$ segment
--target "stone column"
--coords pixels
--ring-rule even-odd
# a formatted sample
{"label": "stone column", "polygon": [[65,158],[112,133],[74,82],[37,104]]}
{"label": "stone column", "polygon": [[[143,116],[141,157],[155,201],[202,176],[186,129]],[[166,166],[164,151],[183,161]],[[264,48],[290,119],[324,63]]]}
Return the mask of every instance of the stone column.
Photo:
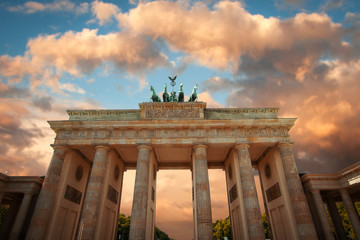
{"label": "stone column", "polygon": [[336,231],[337,239],[342,240],[348,240],[348,239],[344,230],[341,218],[338,211],[336,204],[333,198],[332,197],[328,197],[327,200],[328,207],[331,218]]}
{"label": "stone column", "polygon": [[280,153],[287,185],[293,210],[295,216],[300,239],[317,239],[317,236],[312,218],[310,212],[306,197],[304,193],[299,175],[294,158],[292,150],[292,142],[285,142],[278,145]]}
{"label": "stone column", "polygon": [[149,191],[149,172],[150,152],[152,148],[147,145],[139,145],[138,148],[138,157],[137,161],[135,182],[133,200],[131,219],[129,238],[131,240],[144,240],[146,233],[146,228],[147,208]]}
{"label": "stone column", "polygon": [[311,191],[313,196],[317,211],[317,212],[319,216],[322,228],[324,232],[325,238],[328,240],[334,240],[333,232],[332,231],[328,217],[326,213],[326,212],[322,198],[319,190],[313,190]]}
{"label": "stone column", "polygon": [[31,201],[33,195],[29,193],[25,193],[23,198],[19,209],[13,226],[11,231],[9,239],[11,240],[15,240],[19,239],[25,219],[27,215],[28,211]]}
{"label": "stone column", "polygon": [[39,195],[35,208],[28,231],[26,239],[44,239],[47,231],[48,225],[53,208],[56,193],[58,189],[58,183],[62,169],[63,164],[66,153],[68,149],[61,146],[53,145],[54,151],[52,158]]}
{"label": "stone column", "polygon": [[356,210],[351,198],[347,190],[345,189],[339,189],[341,196],[342,199],[350,219],[355,235],[357,239],[360,239],[360,223],[357,211]]}
{"label": "stone column", "polygon": [[4,192],[0,192],[0,204],[1,204],[4,194]]}
{"label": "stone column", "polygon": [[241,183],[243,194],[246,218],[248,225],[248,229],[249,239],[265,239],[264,230],[261,215],[259,203],[257,195],[255,182],[253,174],[251,161],[249,153],[249,144],[240,144],[235,146],[236,151],[237,149],[237,154],[240,167],[240,173]]}
{"label": "stone column", "polygon": [[207,146],[202,144],[194,146],[195,159],[195,163],[193,164],[194,184],[194,197],[196,200],[196,208],[195,212],[196,214],[197,232],[197,240],[213,239],[212,220],[211,206],[210,193],[208,171],[208,167],[207,163],[206,150]]}
{"label": "stone column", "polygon": [[5,193],[3,191],[5,187],[5,183],[4,182],[0,180],[0,204],[1,204],[3,197]]}
{"label": "stone column", "polygon": [[13,196],[10,202],[9,203],[10,205],[4,220],[0,228],[0,239],[9,239],[12,227],[15,221],[17,213],[20,208],[22,200],[23,199],[19,196]]}
{"label": "stone column", "polygon": [[94,239],[95,229],[98,222],[99,221],[98,216],[100,205],[101,198],[104,188],[103,184],[106,166],[109,149],[108,147],[99,145],[95,147],[96,151],[88,183],[85,197],[80,219],[80,225],[78,235],[78,239]]}

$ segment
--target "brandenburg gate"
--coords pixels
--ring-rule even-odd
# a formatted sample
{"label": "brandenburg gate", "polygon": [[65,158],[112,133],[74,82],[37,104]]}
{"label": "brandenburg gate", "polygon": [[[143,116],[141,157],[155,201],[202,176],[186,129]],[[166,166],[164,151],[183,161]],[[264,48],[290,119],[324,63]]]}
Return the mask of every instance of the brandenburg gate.
{"label": "brandenburg gate", "polygon": [[277,118],[278,108],[206,108],[206,102],[148,102],[139,104],[139,110],[68,110],[69,120],[48,122],[57,135],[53,145],[54,153],[35,208],[26,239],[115,239],[122,190],[123,174],[127,169],[136,169],[136,173],[130,231],[130,240],[149,240],[154,238],[154,226],[156,210],[156,187],[157,171],[164,169],[189,169],[192,173],[192,184],[194,239],[205,240],[213,239],[212,232],[212,213],[209,186],[208,169],[221,169],[225,170],[228,197],[229,211],[234,239],[265,239],[253,171],[254,167],[259,172],[266,210],[274,239],[318,239],[294,159],[289,132],[296,118]]}

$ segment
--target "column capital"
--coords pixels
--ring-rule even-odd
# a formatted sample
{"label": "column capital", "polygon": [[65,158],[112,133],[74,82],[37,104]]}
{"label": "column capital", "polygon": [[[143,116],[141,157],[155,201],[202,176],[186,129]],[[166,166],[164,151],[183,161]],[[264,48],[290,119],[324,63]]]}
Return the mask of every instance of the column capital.
{"label": "column capital", "polygon": [[111,149],[107,146],[103,145],[96,145],[95,147],[96,151],[98,149],[102,149],[100,148],[107,150],[108,151]]}
{"label": "column capital", "polygon": [[348,188],[339,188],[338,190],[340,194],[350,195],[349,194],[349,193],[347,189]]}
{"label": "column capital", "polygon": [[52,144],[49,145],[55,150],[60,150],[69,151],[70,149],[70,148],[64,145]]}
{"label": "column capital", "polygon": [[240,144],[236,144],[235,147],[236,150],[240,148],[247,149],[251,146],[250,145],[246,143],[238,143]]}
{"label": "column capital", "polygon": [[345,188],[339,188],[339,190],[338,188],[339,192],[347,192],[349,191]]}
{"label": "column capital", "polygon": [[311,189],[310,192],[313,193],[319,193],[320,195],[320,190],[318,189]]}
{"label": "column capital", "polygon": [[145,148],[151,150],[153,149],[151,145],[143,144],[137,146],[138,149]]}
{"label": "column capital", "polygon": [[205,144],[195,144],[194,146],[193,144],[193,149],[200,148],[205,148],[205,150],[208,146]]}
{"label": "column capital", "polygon": [[291,141],[287,141],[285,142],[278,142],[277,146],[281,148],[282,147],[290,146],[290,147],[295,143]]}

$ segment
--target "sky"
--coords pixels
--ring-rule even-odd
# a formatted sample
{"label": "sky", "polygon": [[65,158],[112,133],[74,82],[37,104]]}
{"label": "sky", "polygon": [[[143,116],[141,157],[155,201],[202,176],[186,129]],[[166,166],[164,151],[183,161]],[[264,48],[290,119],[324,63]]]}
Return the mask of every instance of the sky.
{"label": "sky", "polygon": [[[160,95],[166,82],[170,88],[168,77],[177,75],[176,91],[183,81],[185,96],[189,96],[194,85],[198,84],[199,101],[207,102],[207,107],[279,107],[279,117],[296,117],[297,121],[290,132],[291,138],[294,142],[294,155],[300,172],[313,173],[334,173],[358,161],[360,148],[360,0],[291,0],[197,1],[193,0],[163,1],[91,1],[87,2],[70,0],[54,1],[10,1],[2,0],[0,7],[0,172],[9,175],[45,175],[52,153],[51,144],[55,135],[46,121],[68,119],[66,109],[138,109],[138,103],[150,101],[150,84]],[[192,211],[190,171],[160,171],[158,175],[156,224],[176,239],[190,239],[192,235]],[[213,220],[228,217],[224,172],[220,170],[209,170],[210,179]],[[121,211],[129,215],[131,211],[134,171],[129,170],[125,174]],[[170,183],[175,187],[169,190]]]}

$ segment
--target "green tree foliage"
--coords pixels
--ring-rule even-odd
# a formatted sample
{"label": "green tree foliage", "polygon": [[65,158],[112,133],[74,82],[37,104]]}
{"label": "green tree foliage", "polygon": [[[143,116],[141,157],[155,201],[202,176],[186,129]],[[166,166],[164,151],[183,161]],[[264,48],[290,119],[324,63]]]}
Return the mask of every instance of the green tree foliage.
{"label": "green tree foliage", "polygon": [[[124,214],[120,214],[118,220],[118,228],[117,235],[118,233],[117,239],[126,240],[130,239],[129,238],[130,226],[131,218],[130,216],[126,217]],[[154,237],[155,240],[173,240],[164,232],[163,232],[155,226]]]}
{"label": "green tree foliage", "polygon": [[[230,217],[228,217],[224,220],[218,220],[214,223],[213,224],[213,234],[214,240],[223,240],[225,236],[228,240],[232,240],[232,231],[231,226]],[[263,214],[262,215],[262,220],[264,228],[265,234],[266,239],[270,238],[269,224],[268,223],[267,218],[265,213]]]}
{"label": "green tree foliage", "polygon": [[[345,232],[350,238],[355,240],[356,239],[355,236],[350,220],[345,207],[343,203],[336,203],[337,206],[339,214],[342,220],[342,222]],[[360,202],[356,202],[355,205],[356,209],[360,216]]]}
{"label": "green tree foliage", "polygon": [[6,216],[9,209],[9,205],[0,205],[0,225],[1,227],[4,222]]}
{"label": "green tree foliage", "polygon": [[265,234],[265,238],[267,239],[271,239],[270,238],[269,226],[267,218],[266,213],[263,213],[262,216],[262,220]]}
{"label": "green tree foliage", "polygon": [[127,239],[125,240],[129,239],[130,224],[131,218],[130,216],[126,217],[124,214],[120,214],[118,220],[118,238],[116,239],[120,239],[122,240]]}
{"label": "green tree foliage", "polygon": [[213,234],[214,240],[216,240],[220,239],[223,240],[225,236],[226,237],[230,240],[232,239],[232,233],[231,226],[230,217],[228,217],[224,220],[218,220],[214,223],[213,224]]}
{"label": "green tree foliage", "polygon": [[173,240],[164,232],[163,232],[155,226],[154,240]]}

